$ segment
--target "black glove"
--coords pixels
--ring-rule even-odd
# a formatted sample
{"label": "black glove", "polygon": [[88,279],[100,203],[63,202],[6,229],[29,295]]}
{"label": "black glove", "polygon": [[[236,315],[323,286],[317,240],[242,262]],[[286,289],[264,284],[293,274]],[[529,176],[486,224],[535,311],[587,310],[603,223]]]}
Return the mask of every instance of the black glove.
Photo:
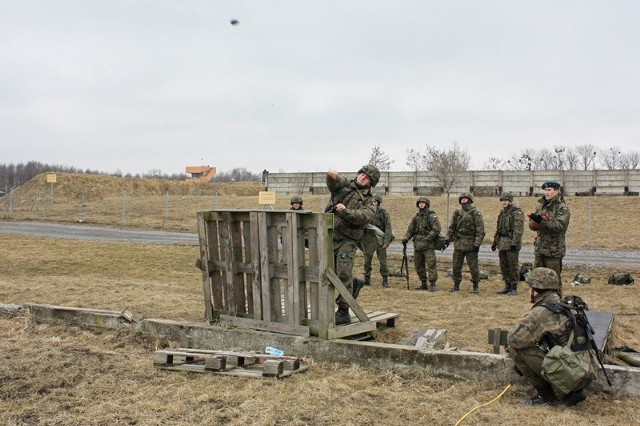
{"label": "black glove", "polygon": [[515,245],[511,245],[510,248],[510,250],[515,251],[513,250],[518,250],[518,247]]}
{"label": "black glove", "polygon": [[478,253],[480,249],[480,246],[474,246],[472,251]]}
{"label": "black glove", "polygon": [[533,213],[529,215],[529,218],[536,223],[541,223],[543,219],[543,216],[539,214],[535,213]]}
{"label": "black glove", "polygon": [[443,245],[441,249],[441,253],[442,252],[447,249],[448,245],[449,247],[450,241],[447,239],[445,239],[443,243]]}
{"label": "black glove", "polygon": [[408,239],[403,239],[402,241],[402,245],[405,246],[408,244]]}
{"label": "black glove", "polygon": [[493,243],[495,244],[492,244],[491,249],[494,253],[495,252],[497,248],[497,244]]}

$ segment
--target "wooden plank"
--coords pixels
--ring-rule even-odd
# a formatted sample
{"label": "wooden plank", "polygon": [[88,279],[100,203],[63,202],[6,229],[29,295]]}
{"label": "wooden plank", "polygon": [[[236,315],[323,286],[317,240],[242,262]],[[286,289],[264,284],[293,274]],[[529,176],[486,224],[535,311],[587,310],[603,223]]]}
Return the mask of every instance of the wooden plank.
{"label": "wooden plank", "polygon": [[335,327],[334,320],[334,290],[326,274],[327,270],[333,270],[334,265],[332,235],[329,231],[329,220],[332,227],[333,214],[323,214],[319,219],[321,222],[318,227],[317,239],[318,261],[318,268],[320,272],[319,282],[318,323],[319,323],[318,336],[322,338],[328,338],[328,330]]}
{"label": "wooden plank", "polygon": [[[263,375],[263,371],[262,368],[256,369],[249,369],[237,368],[215,371],[205,370],[205,364],[179,364],[177,365],[157,365],[156,368],[168,370],[193,372],[200,373],[208,373],[218,375],[251,378],[272,378]],[[273,376],[279,379],[289,377],[293,374],[308,371],[308,366],[304,365],[297,370],[284,370],[282,374],[278,376]]]}
{"label": "wooden plank", "polygon": [[[214,261],[220,260],[219,241],[219,229],[218,222],[214,221],[215,222],[207,222],[207,242],[208,260],[216,262]],[[213,304],[214,310],[220,310],[226,308],[223,297],[223,289],[222,272],[213,273],[209,271],[212,296],[213,296]]]}
{"label": "wooden plank", "polygon": [[373,331],[377,329],[376,323],[372,321],[365,321],[341,326],[328,329],[328,339],[336,339],[355,335],[369,332]]}
{"label": "wooden plank", "polygon": [[253,291],[254,271],[252,243],[251,222],[250,224],[251,215],[249,214],[246,219],[242,221],[242,237],[244,253],[244,263],[238,266],[238,271],[245,274],[246,306],[246,312],[253,315],[254,302]]}
{"label": "wooden plank", "polygon": [[244,274],[237,269],[240,264],[244,264],[242,236],[242,222],[238,220],[235,214],[232,214],[230,223],[231,227],[232,255],[233,257],[232,267],[233,275],[233,298],[237,313],[246,314],[247,310],[246,306],[245,279]]}
{"label": "wooden plank", "polygon": [[368,321],[368,317],[364,311],[352,296],[349,290],[346,288],[337,275],[334,270],[327,270],[326,273],[327,277],[336,290],[338,291],[342,298],[349,306],[354,313],[358,318],[362,322]]}
{"label": "wooden plank", "polygon": [[238,312],[235,304],[234,293],[234,289],[233,252],[232,240],[231,217],[231,212],[226,211],[221,213],[224,220],[220,225],[220,246],[221,258],[225,265],[223,273],[224,305],[226,309],[233,314]]}
{"label": "wooden plank", "polygon": [[296,324],[301,317],[301,307],[299,303],[300,294],[299,281],[300,277],[299,250],[299,241],[297,237],[298,223],[298,215],[294,213],[287,213],[286,218],[287,226],[283,237],[287,242],[285,255],[288,266],[287,288],[285,304],[285,311],[287,315],[288,324]]}
{"label": "wooden plank", "polygon": [[[309,283],[309,311],[308,318],[316,320],[319,318],[320,304],[319,287],[320,289],[320,266],[318,243],[318,231],[317,226],[312,228],[308,227],[307,238],[309,248],[308,255],[309,265],[305,267],[305,281]],[[305,225],[308,225],[309,218],[318,219],[318,216],[314,215],[312,216],[305,217]]]}
{"label": "wooden plank", "polygon": [[261,287],[260,282],[261,278],[260,265],[259,227],[258,216],[256,212],[251,212],[250,217],[250,233],[254,239],[250,240],[251,257],[252,275],[252,279],[251,283],[252,287],[253,317],[258,319],[262,319]]}
{"label": "wooden plank", "polygon": [[210,321],[214,320],[212,316],[213,308],[211,286],[208,265],[206,230],[206,223],[202,212],[197,213],[197,220],[199,240],[199,250],[202,269],[203,293],[204,297],[205,315],[206,320]]}
{"label": "wooden plank", "polygon": [[284,370],[284,362],[279,360],[268,360],[264,362],[263,371],[263,376],[270,377],[279,377],[283,374]]}
{"label": "wooden plank", "polygon": [[262,314],[260,318],[256,316],[256,319],[261,319],[267,321],[271,321],[271,309],[270,300],[271,296],[270,287],[269,264],[268,238],[267,225],[267,217],[266,212],[260,212],[257,214],[258,224],[259,238],[258,242],[260,255],[259,262],[260,267],[261,287]]}
{"label": "wooden plank", "polygon": [[244,318],[226,315],[219,315],[219,321],[235,326],[267,331],[285,334],[301,336],[306,337],[310,337],[310,329],[308,326],[282,323]]}

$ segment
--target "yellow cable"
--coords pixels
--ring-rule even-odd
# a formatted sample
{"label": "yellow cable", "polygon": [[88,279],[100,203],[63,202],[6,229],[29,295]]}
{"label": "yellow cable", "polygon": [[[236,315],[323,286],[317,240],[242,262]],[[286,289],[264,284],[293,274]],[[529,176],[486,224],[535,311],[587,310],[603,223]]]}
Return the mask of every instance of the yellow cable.
{"label": "yellow cable", "polygon": [[494,402],[503,396],[506,392],[511,386],[511,384],[510,384],[505,387],[505,388],[499,395],[490,401],[482,404],[478,405],[465,414],[456,424],[455,426],[457,426],[470,414],[477,409],[481,407],[486,406]]}

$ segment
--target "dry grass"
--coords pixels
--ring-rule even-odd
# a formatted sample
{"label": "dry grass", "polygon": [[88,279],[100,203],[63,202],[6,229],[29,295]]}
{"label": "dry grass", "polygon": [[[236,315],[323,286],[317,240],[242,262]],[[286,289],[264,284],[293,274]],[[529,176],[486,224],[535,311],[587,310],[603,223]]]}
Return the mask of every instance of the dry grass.
{"label": "dry grass", "polygon": [[[0,410],[4,424],[262,424],[309,424],[400,425],[426,423],[450,426],[475,406],[495,398],[505,385],[455,381],[430,377],[416,369],[397,371],[325,363],[312,365],[308,372],[279,381],[236,378],[156,370],[152,365],[153,347],[131,335],[108,331],[90,331],[71,327],[35,325],[28,318],[0,319],[0,340],[5,362],[0,363]],[[198,247],[142,245],[26,237],[0,234],[0,303],[40,303],[119,310],[126,306],[140,316],[196,321],[203,319],[202,275],[192,264],[198,255]],[[365,309],[382,310],[400,313],[399,327],[378,333],[380,341],[395,342],[417,328],[445,328],[450,345],[462,349],[489,352],[486,329],[511,326],[530,306],[524,291],[514,298],[494,294],[501,287],[495,263],[482,265],[490,274],[490,279],[481,282],[481,296],[470,295],[470,283],[465,281],[461,293],[408,291],[402,278],[391,278],[392,289],[383,289],[377,276],[372,286],[364,289],[359,300]],[[500,400],[469,415],[462,424],[578,424],[611,425],[639,423],[640,402],[637,398],[594,395],[578,408],[526,408],[516,403],[531,391],[523,385],[514,385]],[[640,348],[636,327],[640,305],[637,285],[620,287],[605,285],[610,270],[598,268],[587,271],[593,283],[567,291],[584,297],[593,309],[611,311],[616,314],[615,343]],[[598,239],[598,246],[612,248],[609,235],[632,236],[638,231],[632,216],[615,214],[625,208],[631,197],[593,198],[594,222],[616,217]],[[387,197],[384,202],[394,217],[396,229],[403,229],[414,211],[414,197]],[[569,241],[584,242],[586,238],[572,235],[582,232],[580,198],[569,199],[573,215]],[[219,208],[252,207],[258,197],[225,195],[218,198]],[[488,229],[499,207],[496,200],[479,199],[477,204],[486,214]],[[211,203],[211,197],[184,195],[185,210],[195,215],[197,202]],[[439,287],[444,291],[451,285],[444,272],[449,265],[441,261]],[[323,200],[320,196],[305,198],[305,207],[318,211]],[[194,233],[195,220],[184,215],[184,230]],[[436,199],[433,204],[443,219],[445,209],[444,200]],[[148,195],[144,200],[162,205],[162,195]],[[117,214],[105,219],[106,224],[117,224]],[[106,207],[96,200],[95,211]],[[401,260],[396,257],[390,263],[399,266]],[[361,256],[355,269],[361,272]],[[639,275],[640,265],[630,272]],[[567,277],[578,271],[568,269]],[[278,201],[285,208],[287,199]]]}

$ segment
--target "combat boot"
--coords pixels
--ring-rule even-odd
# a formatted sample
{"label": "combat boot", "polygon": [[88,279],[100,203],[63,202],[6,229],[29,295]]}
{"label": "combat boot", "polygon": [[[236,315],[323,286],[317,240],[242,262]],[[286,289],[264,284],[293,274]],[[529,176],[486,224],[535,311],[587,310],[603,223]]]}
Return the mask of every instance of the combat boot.
{"label": "combat boot", "polygon": [[388,276],[384,275],[383,278],[382,282],[382,286],[385,288],[390,288],[390,286],[388,280]]}
{"label": "combat boot", "polygon": [[509,296],[513,296],[517,295],[517,283],[511,283],[510,287],[510,291],[507,293]]}
{"label": "combat boot", "polygon": [[507,294],[511,291],[511,287],[509,283],[505,282],[504,287],[502,290],[496,292],[496,294]]}
{"label": "combat boot", "polygon": [[356,298],[358,297],[360,292],[364,285],[364,281],[360,279],[356,278],[353,278],[352,283],[352,295],[354,299],[358,299]]}
{"label": "combat boot", "polygon": [[450,292],[456,292],[460,291],[460,283],[458,282],[454,282],[454,286],[450,289]]}
{"label": "combat boot", "polygon": [[338,307],[338,308],[335,314],[335,325],[340,325],[350,323],[350,319],[349,308],[347,307]]}
{"label": "combat boot", "polygon": [[475,294],[479,294],[479,283],[477,282],[473,282],[472,292]]}
{"label": "combat boot", "polygon": [[436,281],[432,281],[430,282],[430,286],[429,290],[430,292],[434,292],[437,291],[436,286]]}
{"label": "combat boot", "polygon": [[553,391],[550,387],[544,387],[536,387],[537,394],[533,398],[521,400],[521,404],[533,406],[538,405],[545,405],[558,406],[559,402]]}
{"label": "combat boot", "polygon": [[364,275],[364,285],[369,286],[370,286],[370,275]]}
{"label": "combat boot", "polygon": [[422,286],[416,287],[416,290],[428,290],[429,288],[426,280],[422,280],[421,285]]}
{"label": "combat boot", "polygon": [[563,403],[568,406],[574,406],[581,402],[585,400],[587,396],[584,388],[577,390],[568,393],[562,400]]}

